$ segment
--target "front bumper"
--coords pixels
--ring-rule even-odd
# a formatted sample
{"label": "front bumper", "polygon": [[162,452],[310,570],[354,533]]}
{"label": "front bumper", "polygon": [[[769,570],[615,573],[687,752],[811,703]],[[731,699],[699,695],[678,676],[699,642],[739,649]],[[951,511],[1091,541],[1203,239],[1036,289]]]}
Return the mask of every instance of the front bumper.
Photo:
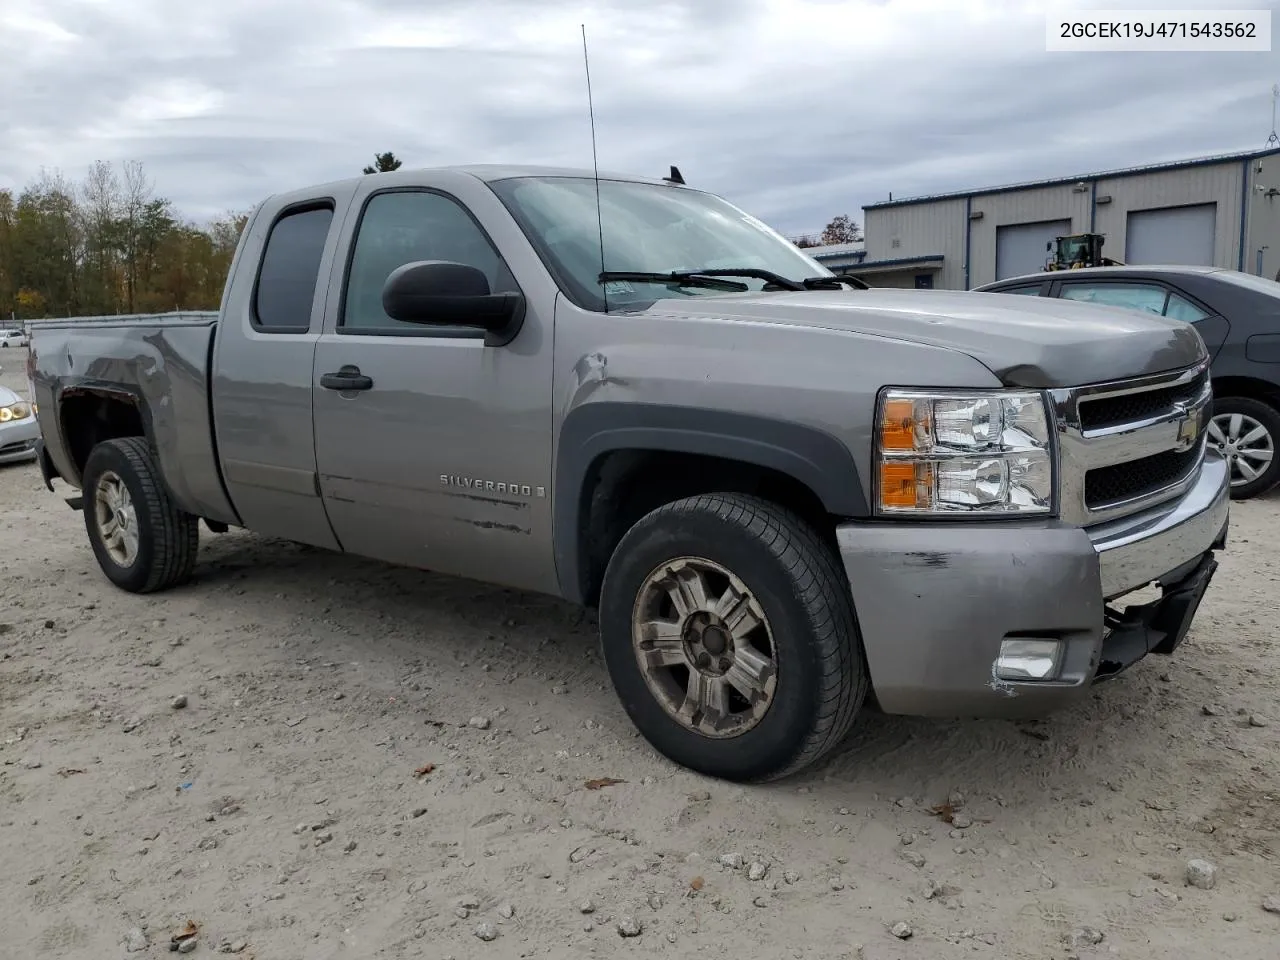
{"label": "front bumper", "polygon": [[36,443],[41,435],[37,419],[33,416],[26,419],[0,424],[0,464],[5,464],[29,461],[36,457]]}
{"label": "front bumper", "polygon": [[[1149,652],[1169,653],[1183,639],[1216,566],[1211,552],[1225,545],[1230,501],[1227,464],[1215,452],[1207,456],[1196,484],[1181,498],[1140,514],[1086,530],[1056,521],[972,524],[843,524],[837,530],[839,547],[854,601],[872,684],[879,705],[888,713],[939,716],[1036,716],[1084,698],[1094,681],[1115,675]],[[1064,642],[1064,654],[1053,680],[1013,682],[998,677],[994,669],[1002,639],[1009,637],[1054,637]],[[1164,594],[1158,601],[1118,613],[1106,602],[1158,581]]]}

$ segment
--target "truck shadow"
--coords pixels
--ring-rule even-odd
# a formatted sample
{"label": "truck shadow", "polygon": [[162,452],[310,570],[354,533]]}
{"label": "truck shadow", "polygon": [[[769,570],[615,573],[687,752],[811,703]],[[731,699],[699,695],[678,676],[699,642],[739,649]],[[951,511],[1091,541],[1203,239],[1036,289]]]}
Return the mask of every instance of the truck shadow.
{"label": "truck shadow", "polygon": [[[522,680],[509,693],[513,701],[546,694],[553,683],[568,683],[572,693],[557,709],[573,714],[574,727],[600,717],[621,741],[630,764],[695,783],[701,779],[664,761],[637,738],[625,738],[631,725],[614,696],[598,648],[594,615],[555,599],[234,532],[204,541],[196,583],[178,592],[191,595],[230,593],[247,606],[266,603],[306,629],[317,627],[310,654],[331,661],[370,660],[436,665],[442,681],[471,682],[452,671],[482,664],[495,670],[485,687]],[[767,792],[803,790],[843,803],[897,798],[903,804],[937,803],[956,788],[1002,803],[1042,805],[1052,800],[1093,797],[1141,774],[1167,741],[1170,713],[1189,716],[1198,713],[1189,698],[1207,684],[1204,669],[1188,670],[1188,661],[1203,660],[1194,631],[1184,650],[1172,658],[1154,657],[1100,688],[1085,703],[1040,721],[942,720],[894,717],[865,709],[850,737],[824,762],[780,783],[758,788]]]}

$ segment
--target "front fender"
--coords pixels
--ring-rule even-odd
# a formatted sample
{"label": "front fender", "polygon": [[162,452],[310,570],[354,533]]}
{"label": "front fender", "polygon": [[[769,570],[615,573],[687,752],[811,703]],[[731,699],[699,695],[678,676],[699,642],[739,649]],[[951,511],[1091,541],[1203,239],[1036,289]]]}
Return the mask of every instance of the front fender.
{"label": "front fender", "polygon": [[812,489],[830,514],[847,517],[866,517],[869,505],[853,457],[843,442],[823,431],[805,424],[753,414],[692,407],[634,402],[596,401],[574,408],[563,421],[557,450],[553,508],[554,555],[563,596],[575,602],[582,602],[580,531],[585,507],[581,493],[591,468],[603,455],[622,450],[675,452],[710,456],[752,464],[784,474]]}

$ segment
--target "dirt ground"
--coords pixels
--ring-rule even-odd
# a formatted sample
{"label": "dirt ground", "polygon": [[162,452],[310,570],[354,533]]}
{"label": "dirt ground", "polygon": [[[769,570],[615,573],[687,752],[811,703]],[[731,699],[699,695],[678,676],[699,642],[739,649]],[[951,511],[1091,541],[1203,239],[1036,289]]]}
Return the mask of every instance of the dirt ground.
{"label": "dirt ground", "polygon": [[[1280,918],[1261,905],[1280,893],[1280,649],[1275,640],[1280,572],[1280,495],[1235,506],[1231,543],[1189,641],[1173,657],[1152,657],[1072,711],[1036,723],[936,722],[867,715],[849,742],[821,767],[767,788],[712,782],[671,766],[635,735],[609,687],[589,616],[557,602],[235,533],[205,538],[195,584],[147,599],[114,590],[96,568],[79,515],[43,488],[35,466],[0,467],[0,949],[3,957],[141,958],[168,956],[172,937],[188,920],[197,924],[196,955],[235,951],[258,960],[667,956],[767,958],[1216,958],[1276,960]],[[1192,858],[1217,868],[1210,890],[1186,883]],[[21,360],[0,355],[3,383],[25,390]],[[930,811],[951,799],[954,824]],[[624,781],[592,791],[595,777]]]}

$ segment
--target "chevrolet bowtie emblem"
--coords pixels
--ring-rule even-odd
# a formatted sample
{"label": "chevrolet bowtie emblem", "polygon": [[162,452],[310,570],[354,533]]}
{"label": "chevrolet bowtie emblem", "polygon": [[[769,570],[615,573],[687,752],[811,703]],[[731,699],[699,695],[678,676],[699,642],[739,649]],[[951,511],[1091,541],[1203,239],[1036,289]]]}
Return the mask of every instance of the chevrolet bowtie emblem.
{"label": "chevrolet bowtie emblem", "polygon": [[1198,437],[1200,428],[1200,410],[1188,411],[1182,407],[1182,419],[1178,422],[1177,439],[1179,446],[1185,449],[1193,445]]}

